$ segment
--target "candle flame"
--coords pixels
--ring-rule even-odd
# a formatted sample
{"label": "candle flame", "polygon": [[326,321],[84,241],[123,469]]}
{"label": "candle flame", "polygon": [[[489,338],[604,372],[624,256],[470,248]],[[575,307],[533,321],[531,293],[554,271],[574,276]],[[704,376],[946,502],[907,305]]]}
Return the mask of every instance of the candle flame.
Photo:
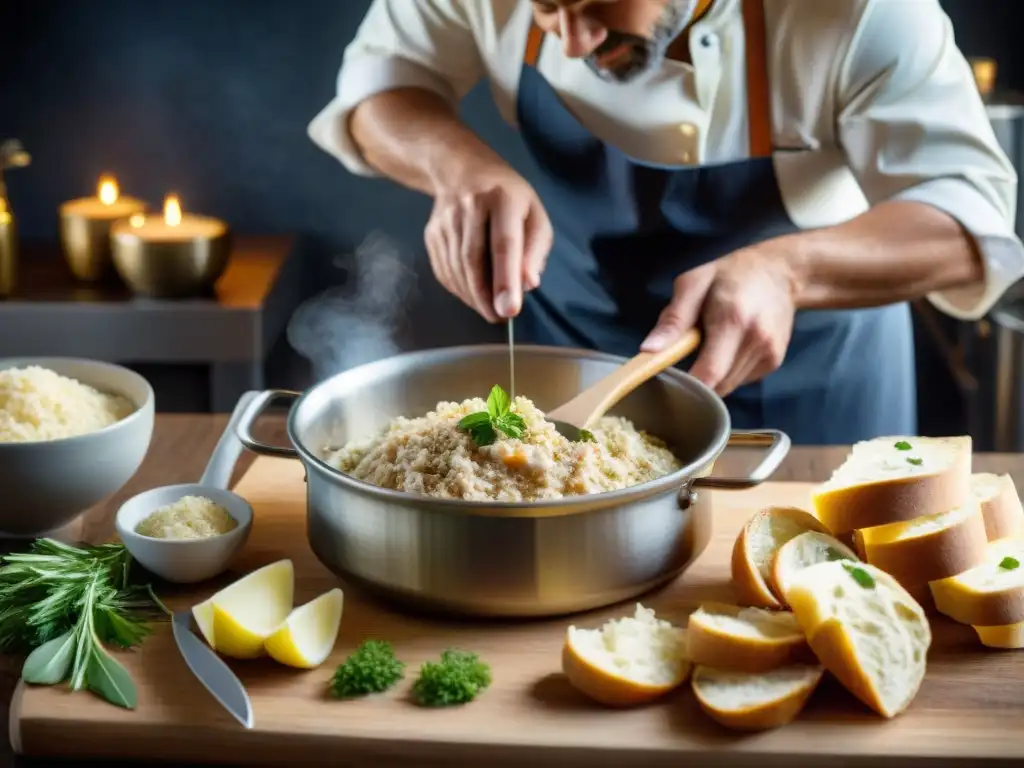
{"label": "candle flame", "polygon": [[165,198],[164,207],[164,215],[165,223],[169,226],[176,226],[181,223],[182,213],[180,203],[178,197],[174,195],[169,195]]}
{"label": "candle flame", "polygon": [[117,201],[119,194],[119,189],[116,180],[110,176],[102,176],[99,181],[98,188],[98,196],[102,203],[106,205],[110,205]]}
{"label": "candle flame", "polygon": [[129,224],[134,228],[138,228],[142,226],[145,222],[145,217],[142,213],[137,213],[132,215],[129,219]]}

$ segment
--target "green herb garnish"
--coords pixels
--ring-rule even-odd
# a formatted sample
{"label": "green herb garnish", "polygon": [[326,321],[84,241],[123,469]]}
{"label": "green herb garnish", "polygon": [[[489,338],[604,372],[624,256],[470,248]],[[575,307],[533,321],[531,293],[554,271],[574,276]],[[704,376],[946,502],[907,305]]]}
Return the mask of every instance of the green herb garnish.
{"label": "green herb garnish", "polygon": [[899,441],[895,443],[895,448],[900,451],[908,451],[912,449],[912,447],[910,443],[906,441]]}
{"label": "green herb garnish", "polygon": [[584,429],[580,429],[579,434],[581,442],[592,442],[597,443],[596,438],[590,430]]}
{"label": "green herb garnish", "polygon": [[842,562],[843,567],[860,586],[866,589],[872,589],[875,585],[875,579],[869,572],[848,562]]}
{"label": "green herb garnish", "polygon": [[915,466],[919,466],[922,465],[923,461],[921,458],[912,457],[908,457],[907,460],[908,463]]}
{"label": "green herb garnish", "polygon": [[521,438],[526,430],[526,424],[522,417],[510,410],[511,402],[507,393],[496,384],[491,390],[487,400],[487,410],[470,414],[459,421],[459,428],[468,431],[474,442],[479,446],[489,445],[496,440],[499,432],[510,438]]}
{"label": "green herb garnish", "polygon": [[848,560],[849,559],[845,554],[833,547],[828,547],[826,552],[827,560],[831,562],[834,561]]}
{"label": "green herb garnish", "polygon": [[332,678],[330,686],[332,694],[338,698],[350,698],[385,691],[404,678],[405,663],[396,658],[391,644],[385,641],[373,640],[366,640],[338,666]]}
{"label": "green herb garnish", "polygon": [[130,583],[132,559],[120,542],[94,546],[73,546],[48,538],[34,541],[29,551],[0,557],[0,650],[22,650],[33,648],[22,667],[22,679],[30,684],[51,685],[67,680],[72,691],[86,688],[115,705],[133,709],[137,703],[137,692],[129,672],[104,648],[105,644],[128,648],[138,645],[151,631],[148,620],[171,615],[148,586]]}
{"label": "green herb garnish", "polygon": [[1004,570],[1014,570],[1020,566],[1020,562],[1016,559],[1008,556],[1003,558],[999,565],[1000,568]]}
{"label": "green herb garnish", "polygon": [[441,707],[468,703],[491,684],[491,668],[474,653],[456,649],[447,649],[442,653],[439,662],[426,662],[421,666],[418,678],[412,688],[413,699],[420,705],[427,707]]}

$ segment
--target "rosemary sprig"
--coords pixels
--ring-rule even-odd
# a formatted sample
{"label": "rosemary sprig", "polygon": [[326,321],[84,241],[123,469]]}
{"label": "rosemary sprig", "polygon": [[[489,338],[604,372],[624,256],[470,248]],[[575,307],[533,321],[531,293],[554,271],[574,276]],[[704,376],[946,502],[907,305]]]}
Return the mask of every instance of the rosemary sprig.
{"label": "rosemary sprig", "polygon": [[21,651],[32,647],[21,672],[25,682],[52,685],[67,679],[72,690],[87,688],[114,704],[134,709],[138,695],[129,673],[106,651],[104,644],[127,648],[140,644],[151,631],[149,621],[170,614],[148,586],[131,583],[133,559],[120,542],[93,546],[74,546],[51,539],[36,540],[28,552],[7,555],[0,558],[0,650]]}

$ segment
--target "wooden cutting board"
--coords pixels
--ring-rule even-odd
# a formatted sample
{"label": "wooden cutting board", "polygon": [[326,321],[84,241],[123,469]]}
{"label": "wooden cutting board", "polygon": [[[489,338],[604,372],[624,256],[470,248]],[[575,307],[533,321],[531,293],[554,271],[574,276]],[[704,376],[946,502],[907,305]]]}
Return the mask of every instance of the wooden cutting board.
{"label": "wooden cutting board", "polygon": [[[222,710],[181,661],[167,626],[161,626],[139,651],[121,655],[139,685],[139,709],[125,712],[84,692],[71,694],[64,688],[18,687],[11,708],[11,739],[16,752],[27,756],[148,759],[259,765],[482,766],[570,764],[584,766],[779,765],[913,765],[923,758],[929,766],[987,759],[986,765],[1018,764],[1024,753],[1024,652],[982,650],[971,629],[936,618],[927,678],[909,712],[890,722],[871,713],[828,676],[796,723],[772,732],[746,736],[727,731],[703,716],[687,687],[652,707],[616,712],[590,703],[570,688],[560,674],[560,648],[567,620],[511,624],[457,623],[410,617],[363,597],[354,589],[346,589],[345,609],[335,655],[317,671],[295,671],[264,660],[231,663],[252,697],[256,728],[247,732]],[[255,507],[256,521],[249,542],[231,574],[202,589],[165,596],[176,608],[194,604],[240,574],[282,557],[294,559],[297,601],[305,601],[338,583],[313,557],[306,542],[304,479],[299,462],[260,458],[236,488]],[[710,546],[693,567],[676,582],[642,600],[665,617],[681,623],[702,599],[729,599],[728,554],[737,531],[752,512],[766,504],[806,505],[810,485],[793,483],[769,483],[745,492],[715,491],[715,532]],[[406,700],[417,666],[452,644],[479,652],[493,667],[494,683],[477,701],[460,708],[424,711]],[[360,701],[332,701],[325,692],[334,667],[365,638],[389,639],[409,665],[409,678],[389,694]],[[610,616],[633,612],[631,603],[573,618],[573,624],[595,626]]]}

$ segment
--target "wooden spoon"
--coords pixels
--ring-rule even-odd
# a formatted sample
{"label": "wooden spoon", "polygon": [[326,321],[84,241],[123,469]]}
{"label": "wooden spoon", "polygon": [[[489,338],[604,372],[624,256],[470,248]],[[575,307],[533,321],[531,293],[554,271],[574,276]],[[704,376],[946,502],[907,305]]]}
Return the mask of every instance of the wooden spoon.
{"label": "wooden spoon", "polygon": [[656,353],[639,353],[612,373],[597,382],[564,404],[548,412],[544,418],[554,423],[560,434],[573,441],[581,440],[581,430],[586,429],[624,397],[645,382],[678,362],[696,349],[701,339],[699,331],[691,329],[670,345]]}

